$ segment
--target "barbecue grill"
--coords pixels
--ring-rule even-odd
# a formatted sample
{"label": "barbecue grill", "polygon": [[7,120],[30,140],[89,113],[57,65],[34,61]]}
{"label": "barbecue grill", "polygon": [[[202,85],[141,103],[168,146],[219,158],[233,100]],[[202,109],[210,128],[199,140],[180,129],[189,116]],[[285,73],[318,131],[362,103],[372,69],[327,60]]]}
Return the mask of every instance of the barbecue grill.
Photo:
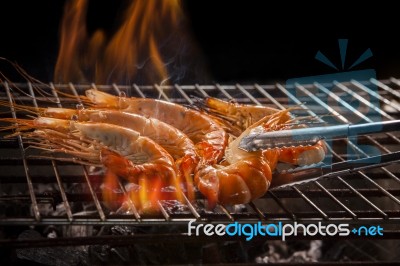
{"label": "barbecue grill", "polygon": [[[102,176],[89,167],[29,155],[28,146],[20,137],[0,140],[0,225],[5,233],[10,228],[54,227],[69,228],[86,226],[92,228],[104,228],[116,226],[139,228],[134,234],[103,234],[91,232],[80,236],[66,234],[62,237],[19,239],[4,236],[0,238],[0,246],[17,249],[33,247],[97,245],[102,242],[112,246],[126,246],[139,243],[199,243],[236,241],[243,244],[244,237],[228,237],[188,236],[187,223],[193,220],[197,223],[229,224],[236,221],[240,223],[292,223],[296,221],[303,223],[349,223],[350,227],[360,225],[381,225],[384,229],[384,236],[358,236],[352,234],[344,239],[338,236],[334,244],[331,237],[325,239],[333,247],[341,246],[351,250],[347,255],[348,260],[367,261],[385,260],[390,256],[377,256],[362,249],[364,245],[385,254],[385,248],[391,246],[391,259],[398,260],[399,243],[392,240],[400,238],[400,168],[397,161],[384,166],[358,171],[345,172],[333,178],[312,181],[304,184],[270,190],[261,198],[248,204],[236,206],[217,206],[213,211],[206,208],[206,200],[198,193],[196,201],[178,205],[167,202],[159,202],[161,213],[157,215],[140,215],[132,202],[127,202],[117,211],[113,211],[103,203],[101,194]],[[335,93],[321,90],[324,84],[294,85],[308,98],[300,98],[293,94],[291,88],[279,83],[274,85],[162,85],[145,86],[131,85],[65,84],[1,83],[0,100],[12,103],[11,96],[19,104],[34,106],[74,107],[80,103],[79,99],[64,98],[59,91],[78,96],[84,94],[85,90],[93,87],[113,94],[140,97],[150,97],[192,106],[195,98],[210,96],[246,104],[264,105],[281,109],[293,104],[302,105],[302,109],[293,111],[299,115],[310,115],[324,120],[332,117],[332,110],[342,123],[356,116],[361,122],[370,122],[362,115],[367,108],[376,110],[383,120],[400,119],[400,79],[392,78],[387,80],[354,81],[336,84]],[[400,150],[400,132],[376,134],[360,137],[357,143],[374,146],[384,154]],[[346,138],[332,141],[331,146],[333,151],[328,160],[338,162],[349,159],[346,147],[355,143]],[[350,98],[359,100],[360,104],[356,112],[350,108],[336,108],[321,101],[321,95],[333,99],[339,106]],[[1,112],[2,117],[11,115],[20,116],[11,103],[11,108],[2,107]],[[305,236],[301,234],[290,239],[305,240],[324,239],[320,236]],[[253,239],[256,243],[277,239],[272,237],[258,236]],[[119,193],[128,193],[121,182]],[[381,106],[374,106],[372,98],[378,100]],[[372,93],[371,86],[377,87],[379,93]],[[368,156],[360,151],[358,157]],[[2,135],[10,134],[5,130]]]}

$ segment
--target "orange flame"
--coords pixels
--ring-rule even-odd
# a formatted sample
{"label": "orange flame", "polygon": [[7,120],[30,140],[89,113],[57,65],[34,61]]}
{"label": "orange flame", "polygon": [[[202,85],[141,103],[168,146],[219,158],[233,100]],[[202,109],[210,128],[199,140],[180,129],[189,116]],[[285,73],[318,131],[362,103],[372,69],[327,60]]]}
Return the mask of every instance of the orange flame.
{"label": "orange flame", "polygon": [[168,72],[160,49],[166,50],[170,48],[166,45],[168,37],[177,30],[182,14],[179,0],[169,0],[165,1],[153,0],[143,0],[133,1],[126,10],[124,21],[110,38],[100,29],[94,32],[92,36],[88,36],[85,19],[88,7],[88,0],[73,0],[67,3],[61,26],[61,41],[60,50],[55,69],[55,81],[60,82],[96,82],[101,84],[114,82],[121,83],[131,83],[135,78],[139,78],[144,83],[160,83],[168,78]]}
{"label": "orange flame", "polygon": [[[166,67],[172,63],[170,59],[179,54],[181,60],[180,48],[181,42],[186,42],[187,34],[181,24],[183,12],[180,8],[180,0],[138,0],[130,2],[122,21],[113,35],[98,28],[93,34],[89,34],[86,25],[86,15],[89,7],[88,0],[69,0],[66,5],[61,25],[61,40],[59,55],[56,64],[54,78],[56,82],[94,82],[102,84],[113,83],[139,83],[146,84],[162,83],[170,77]],[[122,195],[120,187],[121,175],[127,181],[126,174],[121,169],[129,163],[121,159],[114,172],[109,168],[104,178],[103,193],[103,200],[111,206],[117,206],[128,200],[130,200],[141,213],[159,213],[159,200],[176,200],[183,203],[180,180],[174,180],[172,185],[154,177],[140,177],[128,193],[129,199]],[[172,35],[178,40],[178,45],[171,40]],[[186,48],[191,54],[197,52]],[[190,59],[198,65],[200,61]],[[175,191],[170,190],[166,187],[174,187]],[[167,65],[165,58],[170,60]],[[115,154],[117,161],[119,155]],[[176,64],[170,67],[176,68]]]}
{"label": "orange flame", "polygon": [[[164,192],[163,189],[169,186],[160,180],[162,179],[156,178],[151,178],[143,176],[138,179],[138,184],[136,184],[135,188],[129,191],[129,197],[132,202],[138,211],[142,214],[154,214],[159,213],[160,209],[160,203],[164,200],[175,200],[179,198],[175,192]],[[116,202],[107,202],[111,205],[117,203]],[[111,199],[116,200],[115,195],[113,195]]]}
{"label": "orange flame", "polygon": [[119,193],[118,192],[120,189],[118,181],[118,177],[112,172],[108,170],[105,174],[104,181],[104,185],[102,189],[102,193],[103,199],[106,202],[110,205],[110,207],[114,208],[114,205],[117,209],[124,201],[124,200],[123,196]]}
{"label": "orange flame", "polygon": [[[102,190],[103,199],[108,206],[113,209],[119,206],[123,203],[129,200],[134,204],[136,209],[141,213],[146,214],[154,214],[160,212],[160,207],[159,203],[163,200],[174,200],[180,202],[184,201],[181,188],[181,184],[176,177],[164,178],[157,173],[147,172],[139,170],[132,170],[132,162],[125,157],[114,151],[107,149],[103,149],[101,155],[103,164],[107,169],[104,179]],[[124,196],[120,186],[124,181],[129,183],[127,192],[129,199]]]}

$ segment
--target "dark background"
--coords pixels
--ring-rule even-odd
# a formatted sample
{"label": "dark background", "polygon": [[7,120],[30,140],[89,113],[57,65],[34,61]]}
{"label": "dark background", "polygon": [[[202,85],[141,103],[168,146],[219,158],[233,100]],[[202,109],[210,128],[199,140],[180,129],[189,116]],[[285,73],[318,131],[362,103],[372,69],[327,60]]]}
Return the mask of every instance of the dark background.
{"label": "dark background", "polygon": [[[350,6],[344,2],[334,1],[317,4],[283,1],[276,2],[268,1],[217,1],[185,0],[183,4],[193,36],[201,51],[210,75],[209,82],[230,83],[240,82],[245,83],[257,82],[266,83],[285,80],[290,78],[338,72],[313,59],[319,49],[336,65],[341,66],[337,39],[341,38],[350,39],[346,60],[348,68],[368,47],[372,50],[374,56],[352,70],[371,68],[376,70],[378,78],[400,77],[400,58],[399,17],[395,7],[381,1],[371,5],[366,3]],[[57,0],[25,1],[15,0],[0,4],[0,57],[4,57],[19,64],[33,76],[45,81],[51,81],[58,49],[59,25],[65,1]],[[109,0],[105,1],[91,1],[89,7],[88,22],[89,28],[104,27],[111,28],[126,1]],[[12,78],[19,79],[9,71],[7,65],[3,61],[0,65],[0,71]],[[199,80],[185,80],[185,84]]]}

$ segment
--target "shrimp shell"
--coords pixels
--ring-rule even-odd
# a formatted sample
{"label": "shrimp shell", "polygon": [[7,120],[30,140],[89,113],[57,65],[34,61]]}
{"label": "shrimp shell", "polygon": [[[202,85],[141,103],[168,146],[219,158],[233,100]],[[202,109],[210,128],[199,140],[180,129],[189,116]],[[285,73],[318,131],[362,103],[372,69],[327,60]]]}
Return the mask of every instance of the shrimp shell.
{"label": "shrimp shell", "polygon": [[86,91],[87,98],[98,108],[104,108],[117,109],[123,111],[142,115],[146,117],[151,117],[162,121],[182,131],[196,144],[197,150],[202,160],[209,164],[215,164],[221,160],[227,144],[227,135],[223,128],[209,117],[195,110],[176,104],[159,100],[153,99],[133,98],[119,97],[92,89]]}

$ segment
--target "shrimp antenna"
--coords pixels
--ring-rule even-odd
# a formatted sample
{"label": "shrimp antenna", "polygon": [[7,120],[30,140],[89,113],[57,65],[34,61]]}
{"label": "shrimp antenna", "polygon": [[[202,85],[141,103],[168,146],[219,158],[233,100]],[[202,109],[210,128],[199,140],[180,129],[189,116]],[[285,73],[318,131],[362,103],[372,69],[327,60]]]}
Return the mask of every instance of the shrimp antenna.
{"label": "shrimp antenna", "polygon": [[[17,111],[26,112],[37,116],[42,112],[46,109],[45,108],[29,106],[17,104],[16,103],[10,104],[10,102],[0,100],[0,107],[9,107],[9,108],[13,107],[15,111]],[[2,113],[8,113],[10,112],[6,111]]]}
{"label": "shrimp antenna", "polygon": [[[8,63],[16,70],[19,75],[25,79],[30,83],[39,84],[43,86],[47,86],[47,85],[37,79],[36,79],[31,76],[21,67],[18,64],[0,56],[0,60],[6,61]],[[11,88],[28,97],[33,98],[33,95],[30,94],[21,89],[17,86],[16,86],[14,82],[10,81],[1,71],[0,74],[3,78],[6,81],[10,84]],[[41,96],[45,97],[48,101],[52,101],[49,98],[51,95],[36,85],[34,88]]]}
{"label": "shrimp antenna", "polygon": [[[59,104],[59,99],[57,99],[57,94],[58,94],[71,99],[77,99],[82,102],[89,105],[91,103],[87,97],[85,96],[76,95],[64,92],[54,86],[44,83],[28,74],[23,68],[16,63],[0,56],[0,60],[3,60],[10,64],[17,72],[20,76],[24,78],[38,95],[44,98],[44,99],[37,98],[33,95],[27,92],[20,88],[14,83],[7,78],[1,71],[0,76],[8,83],[10,84],[10,89],[17,91],[23,95],[30,98],[34,99],[38,101],[42,101],[54,103]],[[53,91],[53,93],[50,92]]]}

